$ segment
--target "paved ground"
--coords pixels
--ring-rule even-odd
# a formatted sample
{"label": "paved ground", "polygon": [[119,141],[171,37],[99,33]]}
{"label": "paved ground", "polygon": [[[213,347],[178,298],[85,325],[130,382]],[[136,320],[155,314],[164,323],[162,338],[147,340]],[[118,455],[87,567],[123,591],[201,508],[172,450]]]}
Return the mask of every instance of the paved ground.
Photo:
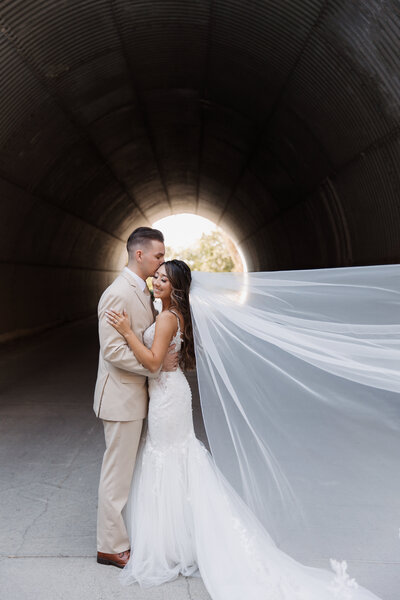
{"label": "paved ground", "polygon": [[[101,425],[94,416],[91,405],[97,360],[97,340],[94,320],[87,320],[26,340],[15,342],[0,349],[0,600],[121,600],[127,598],[138,600],[201,600],[209,598],[200,579],[181,578],[170,584],[149,590],[142,590],[137,586],[122,588],[118,580],[119,569],[97,565],[95,561],[95,534],[97,487],[104,443]],[[354,548],[361,548],[348,561],[350,574],[385,600],[400,600],[400,545],[397,539],[390,548],[384,540],[375,560],[366,559],[362,551],[363,541],[362,537],[355,541]],[[300,560],[314,566],[329,567],[323,552],[305,550],[306,545],[302,548],[283,548]],[[195,414],[197,433],[204,440],[199,408],[196,403]],[[399,506],[400,488],[398,497],[393,500],[393,506]]]}

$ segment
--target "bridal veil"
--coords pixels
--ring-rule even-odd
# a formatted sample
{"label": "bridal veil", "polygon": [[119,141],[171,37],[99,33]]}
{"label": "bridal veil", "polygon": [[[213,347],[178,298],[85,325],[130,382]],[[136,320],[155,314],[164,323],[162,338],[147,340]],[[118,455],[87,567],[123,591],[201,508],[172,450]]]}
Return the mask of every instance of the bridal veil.
{"label": "bridal veil", "polygon": [[400,265],[373,266],[295,271],[244,273],[193,273],[191,300],[200,398],[208,440],[216,464],[280,546],[298,558],[335,555],[339,558],[374,558],[374,548],[378,548],[381,556],[398,550],[400,518],[398,513],[400,450]]}

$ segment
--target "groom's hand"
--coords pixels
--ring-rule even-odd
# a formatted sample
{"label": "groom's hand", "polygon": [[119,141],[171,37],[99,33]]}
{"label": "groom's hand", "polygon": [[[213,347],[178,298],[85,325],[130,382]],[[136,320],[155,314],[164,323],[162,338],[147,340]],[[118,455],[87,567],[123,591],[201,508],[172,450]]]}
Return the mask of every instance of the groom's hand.
{"label": "groom's hand", "polygon": [[171,344],[168,349],[168,351],[164,359],[161,371],[174,371],[176,370],[178,366],[179,358],[178,353],[174,351],[176,344]]}

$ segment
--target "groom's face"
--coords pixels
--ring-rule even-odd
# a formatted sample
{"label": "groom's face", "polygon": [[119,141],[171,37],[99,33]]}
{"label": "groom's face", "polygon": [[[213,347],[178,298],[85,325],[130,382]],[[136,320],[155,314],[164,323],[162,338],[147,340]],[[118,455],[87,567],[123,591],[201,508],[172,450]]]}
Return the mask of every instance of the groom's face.
{"label": "groom's face", "polygon": [[154,274],[162,263],[164,262],[165,251],[165,247],[163,243],[157,240],[151,240],[142,248],[141,262],[141,266],[146,278],[154,275]]}

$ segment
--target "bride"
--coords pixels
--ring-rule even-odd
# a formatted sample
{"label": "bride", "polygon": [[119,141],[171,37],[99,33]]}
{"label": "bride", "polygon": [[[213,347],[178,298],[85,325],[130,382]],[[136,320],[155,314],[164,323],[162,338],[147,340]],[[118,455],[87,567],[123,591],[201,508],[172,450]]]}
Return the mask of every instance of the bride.
{"label": "bride", "polygon": [[[263,514],[251,505],[245,493],[237,494],[238,487],[231,485],[235,475],[220,472],[215,459],[195,436],[192,418],[191,390],[183,372],[195,366],[195,335],[197,358],[201,360],[203,374],[208,363],[208,383],[200,390],[202,401],[211,385],[220,392],[226,366],[218,352],[214,358],[218,370],[213,370],[207,357],[208,345],[214,347],[211,331],[217,336],[226,331],[221,320],[219,330],[209,324],[217,312],[216,303],[207,306],[207,290],[197,297],[196,320],[192,323],[189,295],[192,280],[190,268],[182,261],[172,260],[161,264],[153,279],[154,296],[162,301],[162,309],[155,321],[144,333],[144,344],[132,333],[126,312],[108,311],[108,322],[125,337],[130,348],[145,368],[155,372],[160,367],[171,343],[175,343],[180,355],[180,365],[176,372],[161,372],[158,378],[149,380],[149,396],[148,431],[139,451],[130,493],[125,512],[132,549],[130,560],[121,573],[122,583],[127,584],[135,582],[146,588],[173,580],[180,574],[187,576],[201,576],[208,591],[213,600],[302,600],[378,600],[377,596],[359,585],[346,574],[346,564],[331,560],[332,571],[305,566],[280,550],[263,523]],[[238,401],[235,410],[246,423],[253,436],[254,456],[261,453],[278,484],[285,485],[285,479],[273,461],[274,457],[257,433],[255,421],[249,421]],[[240,303],[240,287],[231,286],[233,291],[227,295],[221,316],[231,307],[232,346],[223,339],[223,354],[234,352],[234,343],[240,338],[235,323],[235,309]],[[239,467],[250,479],[247,496],[257,498],[263,476],[252,477],[251,461],[247,461],[246,469]],[[240,429],[234,426],[226,402],[214,407],[216,415],[224,411],[237,449],[241,452],[241,441],[235,437]],[[297,329],[296,339],[305,333],[299,329],[297,317],[293,314],[281,315],[278,324]],[[271,302],[269,342],[277,325],[276,312],[272,309],[277,295],[269,294]],[[308,368],[326,360],[320,352],[307,351]],[[349,368],[334,358],[331,377]],[[247,349],[254,358],[265,360],[264,352],[256,345]],[[330,338],[335,337],[335,346],[343,341],[344,332],[329,331]],[[226,389],[232,384],[231,396],[235,397],[234,372],[224,382]],[[313,336],[313,345],[318,332],[315,320],[306,333]],[[253,308],[255,318],[266,319],[256,302]],[[221,457],[221,446],[230,449],[229,441],[222,439],[218,451]],[[291,341],[280,334],[287,352]],[[242,324],[247,322],[242,310],[238,315]],[[248,378],[253,375],[249,363]],[[268,512],[264,497],[263,511]],[[222,279],[221,290],[227,281]]]}

